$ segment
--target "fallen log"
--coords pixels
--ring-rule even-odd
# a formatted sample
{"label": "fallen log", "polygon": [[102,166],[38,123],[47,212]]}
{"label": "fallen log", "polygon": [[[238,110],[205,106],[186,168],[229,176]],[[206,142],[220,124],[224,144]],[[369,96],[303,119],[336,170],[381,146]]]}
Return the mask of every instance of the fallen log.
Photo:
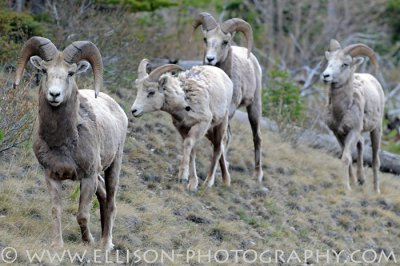
{"label": "fallen log", "polygon": [[[294,143],[308,146],[315,149],[322,149],[335,156],[339,157],[341,153],[341,149],[335,137],[331,134],[327,134],[315,132],[315,131],[298,127],[294,127],[290,129],[293,131],[293,139]],[[400,155],[381,150],[379,155],[380,157],[381,164],[380,171],[400,175]],[[279,133],[279,128],[277,123],[267,118],[263,117],[261,121],[261,127],[275,133]],[[372,165],[372,153],[370,143],[366,142],[363,156],[364,162],[370,166]],[[237,110],[233,118],[241,123],[248,123],[247,113]],[[356,149],[354,146],[353,152],[353,158],[356,158]]]}

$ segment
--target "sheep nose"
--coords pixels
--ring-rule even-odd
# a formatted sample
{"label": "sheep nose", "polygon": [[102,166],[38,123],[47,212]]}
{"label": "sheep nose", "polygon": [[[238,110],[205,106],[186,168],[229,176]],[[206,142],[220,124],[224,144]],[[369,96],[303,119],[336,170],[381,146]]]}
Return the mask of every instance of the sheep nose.
{"label": "sheep nose", "polygon": [[324,74],[323,72],[323,78],[325,79],[330,77],[330,74]]}
{"label": "sheep nose", "polygon": [[133,115],[136,113],[137,109],[133,109],[132,112]]}
{"label": "sheep nose", "polygon": [[208,62],[212,62],[215,58],[214,56],[207,56],[207,58]]}
{"label": "sheep nose", "polygon": [[60,95],[59,91],[58,93],[51,92],[49,93],[53,98],[57,98],[59,95],[60,97]]}

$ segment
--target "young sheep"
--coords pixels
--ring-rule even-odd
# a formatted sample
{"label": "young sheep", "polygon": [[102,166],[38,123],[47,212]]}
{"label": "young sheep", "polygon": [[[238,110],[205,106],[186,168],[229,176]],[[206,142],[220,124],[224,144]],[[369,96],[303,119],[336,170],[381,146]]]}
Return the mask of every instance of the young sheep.
{"label": "young sheep", "polygon": [[[229,118],[232,118],[237,108],[244,106],[247,108],[248,116],[251,126],[255,151],[255,175],[260,183],[263,178],[261,146],[262,142],[260,130],[260,122],[262,109],[261,98],[261,83],[262,77],[261,68],[256,58],[251,52],[253,41],[253,34],[251,26],[243,20],[238,18],[230,19],[218,25],[210,13],[202,12],[196,18],[193,24],[193,33],[201,24],[203,30],[205,46],[205,50],[203,60],[204,64],[217,66],[223,70],[233,81],[233,95],[229,114]],[[242,32],[245,36],[247,40],[247,49],[242,47],[232,46],[233,33],[238,31]],[[228,143],[230,138],[228,137]]]}
{"label": "young sheep", "polygon": [[[53,247],[59,248],[63,247],[61,223],[61,181],[68,179],[80,181],[80,196],[77,220],[80,226],[83,241],[92,244],[94,240],[88,226],[92,195],[96,193],[100,206],[100,211],[102,232],[101,243],[103,248],[107,250],[112,249],[112,229],[116,211],[115,200],[121,165],[123,149],[128,123],[126,115],[119,105],[110,97],[103,93],[99,93],[102,83],[102,73],[103,69],[101,56],[97,48],[93,43],[86,41],[79,41],[73,43],[60,52],[50,40],[40,37],[33,37],[24,44],[17,66],[14,88],[20,83],[26,63],[29,59],[34,66],[42,72],[42,77],[39,89],[39,102],[38,127],[34,137],[33,150],[40,164],[44,167],[47,185],[52,199],[52,215],[54,231]],[[75,80],[76,75],[88,69],[90,63],[93,69],[95,93],[89,90],[78,90]],[[101,171],[106,172],[104,181],[100,175]]]}
{"label": "young sheep", "polygon": [[378,67],[376,56],[372,49],[363,44],[356,44],[341,48],[340,44],[335,40],[331,40],[330,45],[330,49],[325,54],[327,61],[327,66],[322,75],[324,82],[330,84],[329,97],[329,102],[327,111],[326,122],[328,126],[333,132],[341,145],[343,153],[341,159],[345,165],[346,173],[346,186],[350,191],[350,176],[355,184],[356,179],[352,171],[352,161],[351,150],[354,144],[357,144],[357,177],[360,184],[365,182],[363,166],[363,139],[361,134],[369,131],[372,145],[372,162],[374,181],[374,188],[377,193],[380,193],[378,172],[380,167],[379,153],[384,105],[384,95],[383,90],[380,84],[372,75],[368,74],[354,73],[356,69],[365,59],[357,56],[368,56],[373,64]]}
{"label": "young sheep", "polygon": [[213,186],[217,160],[221,166],[222,178],[225,185],[230,186],[230,176],[225,162],[223,140],[227,129],[229,108],[232,95],[232,83],[228,76],[220,69],[210,66],[198,66],[181,73],[177,77],[163,73],[182,69],[177,65],[165,65],[157,68],[148,75],[146,71],[148,60],[143,58],[138,69],[138,78],[135,82],[138,90],[136,99],[131,108],[133,116],[138,117],[145,113],[160,110],[167,112],[172,116],[173,123],[183,138],[183,157],[179,169],[179,177],[181,181],[187,182],[189,176],[188,190],[196,192],[198,184],[198,178],[196,173],[195,160],[196,153],[195,148],[197,141],[205,135],[212,142],[214,149],[212,161],[205,183],[209,187]]}

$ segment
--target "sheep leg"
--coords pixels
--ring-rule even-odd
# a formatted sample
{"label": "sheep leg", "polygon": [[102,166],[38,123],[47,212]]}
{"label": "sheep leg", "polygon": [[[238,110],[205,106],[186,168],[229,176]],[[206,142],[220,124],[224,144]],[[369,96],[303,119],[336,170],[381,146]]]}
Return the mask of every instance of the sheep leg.
{"label": "sheep leg", "polygon": [[106,211],[107,206],[106,203],[106,195],[104,179],[99,175],[98,178],[98,184],[96,192],[96,195],[99,202],[100,208],[101,227],[102,233],[104,232],[104,227]]}
{"label": "sheep leg", "polygon": [[229,187],[231,183],[231,180],[230,175],[228,169],[228,165],[229,165],[225,158],[225,149],[224,145],[221,146],[222,150],[221,155],[219,161],[220,166],[222,174],[222,180],[224,184],[225,185]]}
{"label": "sheep leg", "polygon": [[215,174],[217,166],[217,163],[220,159],[223,149],[223,142],[224,134],[226,129],[226,125],[222,124],[215,127],[212,132],[211,142],[213,143],[213,156],[209,170],[207,177],[204,183],[205,186],[211,187],[214,185],[215,179]]}
{"label": "sheep leg", "polygon": [[227,159],[227,154],[229,147],[230,144],[232,139],[232,134],[230,125],[229,122],[226,131],[226,133],[224,139],[224,148],[223,155],[220,156],[223,156],[225,165],[226,165],[226,168],[229,168],[229,163]]}
{"label": "sheep leg", "polygon": [[[179,176],[180,180],[188,180],[189,174],[189,170],[190,156],[195,145],[198,140],[205,135],[210,124],[210,120],[206,122],[201,122],[193,126],[189,131],[184,140],[183,145],[183,157],[180,165],[179,172]],[[192,176],[189,181],[187,187],[189,191],[196,191],[198,184],[198,179],[194,176]]]}
{"label": "sheep leg", "polygon": [[122,154],[122,150],[117,156],[111,166],[105,170],[105,176],[106,198],[106,208],[104,224],[104,230],[102,234],[101,247],[105,250],[111,250],[114,246],[112,242],[112,231],[113,225],[116,215],[116,194],[118,187],[120,170],[121,168]]}
{"label": "sheep leg", "polygon": [[361,137],[359,141],[357,143],[357,177],[359,185],[363,185],[365,182],[364,172],[363,163],[363,153],[364,143],[364,139]]}
{"label": "sheep leg", "polygon": [[379,174],[378,174],[380,167],[380,160],[379,155],[381,136],[381,128],[376,128],[370,133],[372,148],[372,162],[374,181],[374,188],[375,192],[379,194],[380,193],[379,180]]}
{"label": "sheep leg", "polygon": [[355,185],[357,181],[356,178],[356,177],[353,172],[353,168],[352,163],[350,163],[348,171],[349,172],[349,176],[351,184],[351,185]]}
{"label": "sheep leg", "polygon": [[[229,166],[229,164],[226,160],[226,153],[227,147],[223,144],[229,145],[230,139],[231,138],[230,133],[231,135],[230,129],[229,118],[230,117],[226,116],[224,123],[221,127],[222,132],[218,134],[222,134],[221,155],[219,159],[219,162],[221,170],[223,184],[229,187],[231,182],[231,180],[230,175],[228,170]],[[227,141],[225,143],[224,139],[225,140]]]}
{"label": "sheep leg", "polygon": [[250,122],[253,135],[254,148],[255,156],[255,173],[256,177],[259,182],[262,182],[263,177],[263,173],[261,159],[262,161],[261,147],[262,141],[260,128],[261,110],[261,99],[258,101],[254,101],[251,105],[247,107],[248,117]]}
{"label": "sheep leg", "polygon": [[354,131],[350,131],[344,140],[344,146],[342,155],[341,160],[343,163],[345,167],[346,171],[345,177],[346,187],[348,190],[351,190],[350,183],[349,169],[350,169],[352,163],[351,148],[353,144],[356,140],[358,135],[358,132]]}
{"label": "sheep leg", "polygon": [[198,180],[198,176],[197,176],[195,160],[196,158],[196,150],[194,146],[190,155],[190,163],[189,167],[190,173],[190,179],[193,179],[191,178]]}
{"label": "sheep leg", "polygon": [[80,192],[79,207],[77,217],[77,221],[80,226],[82,235],[82,240],[89,244],[93,244],[94,240],[90,232],[88,224],[90,220],[90,210],[93,196],[96,191],[97,185],[97,174],[96,176],[92,176],[82,179],[80,183]]}
{"label": "sheep leg", "polygon": [[49,174],[46,174],[46,181],[48,189],[51,195],[52,209],[53,231],[53,241],[52,239],[51,247],[56,248],[62,248],[63,246],[62,232],[61,225],[61,213],[62,209],[61,204],[61,189],[62,191],[61,181],[52,179]]}

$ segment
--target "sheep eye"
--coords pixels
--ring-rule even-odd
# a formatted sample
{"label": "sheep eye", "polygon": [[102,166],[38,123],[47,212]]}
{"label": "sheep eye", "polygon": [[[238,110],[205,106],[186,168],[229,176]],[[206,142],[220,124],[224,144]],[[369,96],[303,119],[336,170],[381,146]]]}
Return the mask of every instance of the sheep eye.
{"label": "sheep eye", "polygon": [[148,97],[150,97],[154,95],[155,93],[155,91],[151,91],[148,93]]}
{"label": "sheep eye", "polygon": [[222,43],[222,45],[226,46],[228,43],[228,41],[224,40]]}
{"label": "sheep eye", "polygon": [[348,64],[344,63],[342,66],[342,68],[345,68],[349,66]]}

